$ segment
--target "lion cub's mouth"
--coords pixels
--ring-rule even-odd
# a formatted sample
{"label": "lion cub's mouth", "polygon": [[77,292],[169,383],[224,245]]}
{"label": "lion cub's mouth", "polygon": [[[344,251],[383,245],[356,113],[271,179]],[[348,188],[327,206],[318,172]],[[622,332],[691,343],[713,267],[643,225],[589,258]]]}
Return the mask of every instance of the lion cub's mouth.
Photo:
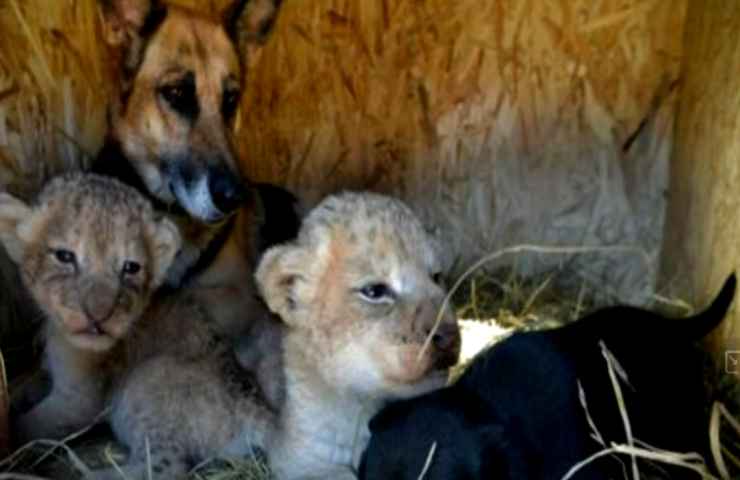
{"label": "lion cub's mouth", "polygon": [[100,325],[95,324],[91,324],[83,329],[78,330],[72,333],[76,336],[85,338],[89,338],[106,337],[111,335],[103,329]]}
{"label": "lion cub's mouth", "polygon": [[101,328],[97,325],[92,324],[85,331],[85,333],[93,335],[99,335],[104,334],[104,333]]}
{"label": "lion cub's mouth", "polygon": [[118,342],[118,338],[98,326],[95,328],[90,328],[90,327],[74,332],[68,337],[72,344],[81,349],[98,352],[106,352]]}

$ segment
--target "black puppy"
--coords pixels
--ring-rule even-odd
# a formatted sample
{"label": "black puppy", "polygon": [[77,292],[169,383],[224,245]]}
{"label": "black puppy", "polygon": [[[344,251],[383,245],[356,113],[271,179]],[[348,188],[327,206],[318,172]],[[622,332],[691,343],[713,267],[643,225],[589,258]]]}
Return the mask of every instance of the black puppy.
{"label": "black puppy", "polygon": [[[398,402],[385,408],[369,423],[372,437],[360,466],[360,480],[417,480],[424,470],[424,480],[505,479],[560,479],[576,464],[613,442],[626,443],[625,431],[601,341],[627,376],[627,381],[619,380],[634,438],[655,447],[676,452],[706,451],[707,423],[703,357],[694,344],[719,325],[734,298],[735,275],[729,277],[715,301],[703,312],[687,319],[669,319],[638,308],[614,307],[600,310],[575,323],[548,331],[515,334],[481,354],[455,385],[415,399]],[[575,480],[622,478],[629,459],[606,456],[591,463],[574,475]],[[673,479],[689,477],[688,471],[640,462],[641,474]],[[588,411],[604,444],[595,439],[580,397],[579,384],[584,392]]]}

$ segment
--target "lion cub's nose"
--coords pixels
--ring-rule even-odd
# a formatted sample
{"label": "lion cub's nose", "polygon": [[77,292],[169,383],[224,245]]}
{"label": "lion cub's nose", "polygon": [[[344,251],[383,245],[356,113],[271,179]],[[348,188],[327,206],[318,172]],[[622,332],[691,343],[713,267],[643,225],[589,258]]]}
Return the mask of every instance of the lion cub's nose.
{"label": "lion cub's nose", "polygon": [[457,353],[459,352],[460,344],[461,342],[459,328],[455,325],[441,324],[433,336],[432,341],[435,347],[444,352]]}
{"label": "lion cub's nose", "polygon": [[437,369],[446,369],[455,365],[459,358],[461,343],[460,331],[455,320],[450,318],[439,325],[432,335],[431,342],[434,347],[434,364]]}
{"label": "lion cub's nose", "polygon": [[85,314],[90,322],[97,327],[108,319],[112,314],[117,301],[117,293],[115,288],[105,284],[95,284],[90,287],[83,300],[82,304]]}
{"label": "lion cub's nose", "polygon": [[208,176],[208,187],[215,206],[223,213],[230,213],[237,209],[241,204],[244,198],[244,188],[240,180],[234,175],[225,169],[217,168],[209,169]]}

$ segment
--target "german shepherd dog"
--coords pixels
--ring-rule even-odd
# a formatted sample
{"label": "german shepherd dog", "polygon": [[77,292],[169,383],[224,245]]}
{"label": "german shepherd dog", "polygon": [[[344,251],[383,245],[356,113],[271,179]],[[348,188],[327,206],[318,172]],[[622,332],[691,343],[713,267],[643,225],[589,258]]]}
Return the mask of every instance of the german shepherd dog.
{"label": "german shepherd dog", "polygon": [[155,0],[102,0],[104,38],[114,56],[118,79],[109,110],[110,128],[106,142],[91,170],[97,173],[113,176],[137,188],[178,223],[183,233],[184,245],[168,274],[167,285],[173,289],[188,284],[210,292],[203,298],[223,313],[226,308],[236,315],[252,301],[251,274],[258,252],[271,244],[292,238],[299,227],[295,197],[280,188],[266,185],[248,185],[240,174],[232,140],[234,122],[244,85],[245,64],[260,50],[277,16],[281,0],[236,0],[219,12],[210,15]]}

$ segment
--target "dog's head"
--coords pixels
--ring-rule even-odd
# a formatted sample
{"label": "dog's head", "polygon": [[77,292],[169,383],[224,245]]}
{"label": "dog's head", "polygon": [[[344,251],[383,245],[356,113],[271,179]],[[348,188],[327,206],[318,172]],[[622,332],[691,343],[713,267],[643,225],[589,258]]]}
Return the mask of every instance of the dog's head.
{"label": "dog's head", "polygon": [[102,0],[105,38],[118,58],[120,89],[111,106],[111,134],[150,192],[166,204],[176,203],[192,217],[208,223],[218,221],[238,208],[242,202],[243,188],[231,138],[243,84],[243,57],[239,52],[240,43],[248,53],[255,54],[275,19],[280,0],[264,0],[236,1],[222,12],[209,16],[180,7],[166,5],[157,0]]}
{"label": "dog's head", "polygon": [[256,273],[259,286],[270,309],[279,314],[290,329],[290,341],[297,339],[303,360],[318,371],[326,383],[342,391],[380,399],[401,398],[419,394],[444,385],[448,367],[455,363],[459,354],[460,338],[456,320],[449,309],[444,307],[445,290],[437,283],[440,267],[438,253],[431,239],[410,209],[397,200],[374,194],[346,194],[331,196],[310,213],[295,242],[267,250]]}

